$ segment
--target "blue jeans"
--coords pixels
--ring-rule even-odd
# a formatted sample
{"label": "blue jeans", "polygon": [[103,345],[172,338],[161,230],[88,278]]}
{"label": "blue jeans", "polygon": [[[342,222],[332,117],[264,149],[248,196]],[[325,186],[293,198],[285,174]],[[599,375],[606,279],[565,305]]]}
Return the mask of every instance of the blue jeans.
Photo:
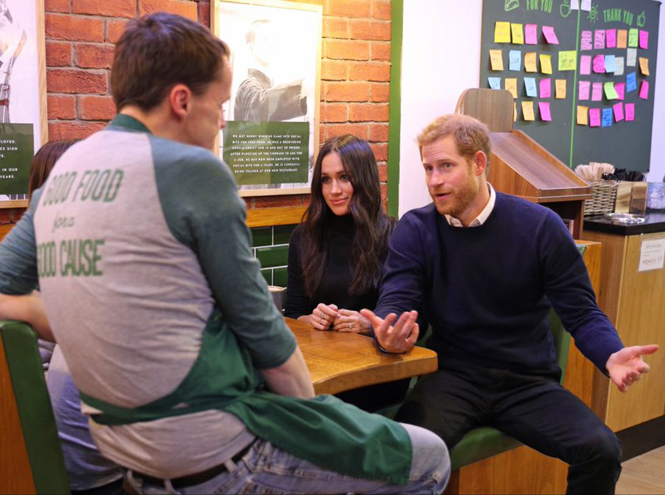
{"label": "blue jeans", "polygon": [[[410,437],[413,449],[413,454],[409,485],[403,486],[378,481],[360,479],[325,470],[278,449],[268,442],[261,440],[257,440],[242,460],[229,470],[204,483],[174,491],[167,486],[144,483],[140,479],[131,486],[135,491],[149,495],[153,494],[178,493],[184,495],[217,494],[268,494],[317,493],[321,494],[358,493],[375,493],[379,494],[398,493],[442,493],[450,477],[450,461],[447,448],[441,439],[434,434],[422,428],[410,425],[403,425]],[[126,476],[126,482],[131,481]]]}

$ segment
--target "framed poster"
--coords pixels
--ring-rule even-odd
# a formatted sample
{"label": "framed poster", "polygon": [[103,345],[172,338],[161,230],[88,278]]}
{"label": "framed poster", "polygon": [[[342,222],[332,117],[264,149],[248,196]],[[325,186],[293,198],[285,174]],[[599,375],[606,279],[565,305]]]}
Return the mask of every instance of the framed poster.
{"label": "framed poster", "polygon": [[0,0],[0,208],[27,206],[27,193],[30,167],[33,155],[47,139],[46,91],[44,5],[44,0]]}
{"label": "framed poster", "polygon": [[220,132],[219,155],[230,168],[240,188],[240,196],[251,196],[308,193],[315,151],[318,147],[322,6],[278,0],[217,0],[212,3],[211,17],[214,33],[226,42],[231,50],[231,66],[234,74],[230,100],[225,111],[227,122],[225,129]]}

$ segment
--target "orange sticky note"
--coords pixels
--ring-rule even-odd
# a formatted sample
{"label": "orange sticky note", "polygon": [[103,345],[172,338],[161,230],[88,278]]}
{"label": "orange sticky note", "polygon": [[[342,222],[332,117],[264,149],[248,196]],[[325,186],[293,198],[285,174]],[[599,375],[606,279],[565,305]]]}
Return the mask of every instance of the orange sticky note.
{"label": "orange sticky note", "polygon": [[505,78],[504,83],[505,84],[504,89],[510,91],[514,99],[518,98],[517,97],[517,79],[515,78]]}
{"label": "orange sticky note", "polygon": [[523,117],[525,121],[534,121],[535,117],[533,103],[532,101],[522,101],[522,105],[521,103],[522,109]]}
{"label": "orange sticky note", "polygon": [[618,30],[617,33],[617,39],[616,48],[620,49],[624,49],[627,48],[627,30]]}
{"label": "orange sticky note", "polygon": [[524,42],[524,36],[523,25],[521,24],[511,24],[512,42],[514,44],[523,44]]}
{"label": "orange sticky note", "polygon": [[580,125],[588,125],[588,107],[578,105],[577,108],[577,124]]}
{"label": "orange sticky note", "polygon": [[496,71],[501,71],[504,69],[503,62],[502,54],[502,50],[490,50],[491,70]]}
{"label": "orange sticky note", "polygon": [[517,120],[517,107],[516,102],[513,103],[514,107],[514,119],[513,119],[515,123]]}
{"label": "orange sticky note", "polygon": [[557,79],[555,82],[555,98],[558,99],[565,99],[566,97],[566,80],[564,79]]}
{"label": "orange sticky note", "polygon": [[541,53],[539,57],[540,59],[541,72],[544,74],[552,74],[552,72],[551,55],[547,54],[543,54]]}
{"label": "orange sticky note", "polygon": [[536,55],[538,55],[534,52],[530,52],[525,54],[524,59],[524,63],[526,72],[537,72],[537,68]]}
{"label": "orange sticky note", "polygon": [[511,43],[511,33],[510,22],[495,22],[494,43]]}
{"label": "orange sticky note", "polygon": [[641,73],[646,76],[649,76],[649,63],[647,58],[639,57],[639,62]]}

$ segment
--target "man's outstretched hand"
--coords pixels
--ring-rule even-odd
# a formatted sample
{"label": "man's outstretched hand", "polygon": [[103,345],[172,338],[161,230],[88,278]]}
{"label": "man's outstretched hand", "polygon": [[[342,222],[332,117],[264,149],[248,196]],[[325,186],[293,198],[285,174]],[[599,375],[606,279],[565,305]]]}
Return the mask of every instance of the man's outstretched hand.
{"label": "man's outstretched hand", "polygon": [[626,392],[628,387],[635,381],[641,379],[641,374],[649,372],[650,366],[642,360],[642,355],[654,354],[659,349],[659,345],[646,345],[644,346],[635,346],[623,348],[610,356],[606,364],[606,368],[612,380],[621,392]]}
{"label": "man's outstretched hand", "polygon": [[387,351],[393,353],[401,353],[408,352],[414,345],[418,338],[419,332],[419,327],[417,321],[418,315],[417,311],[404,312],[392,327],[397,317],[394,313],[389,314],[384,320],[376,315],[368,309],[364,309],[359,312],[368,319],[374,330],[375,336],[381,346]]}

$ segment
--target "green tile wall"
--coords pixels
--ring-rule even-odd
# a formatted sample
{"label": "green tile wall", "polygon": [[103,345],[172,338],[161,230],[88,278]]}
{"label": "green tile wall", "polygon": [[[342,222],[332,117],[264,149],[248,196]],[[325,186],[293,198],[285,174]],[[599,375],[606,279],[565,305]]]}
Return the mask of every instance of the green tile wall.
{"label": "green tile wall", "polygon": [[291,234],[296,225],[292,225],[255,228],[251,229],[253,254],[261,262],[261,273],[264,277],[269,285],[274,285],[286,287],[287,283],[288,245]]}

